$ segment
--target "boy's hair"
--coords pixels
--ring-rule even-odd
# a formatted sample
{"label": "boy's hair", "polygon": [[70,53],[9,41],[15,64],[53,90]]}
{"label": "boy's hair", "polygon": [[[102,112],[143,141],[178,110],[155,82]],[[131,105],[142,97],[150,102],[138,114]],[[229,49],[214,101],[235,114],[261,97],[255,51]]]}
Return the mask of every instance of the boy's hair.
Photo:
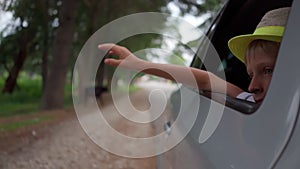
{"label": "boy's hair", "polygon": [[229,48],[232,53],[241,61],[244,62],[245,54],[246,50],[248,46],[251,42],[259,39],[276,42],[281,42],[288,16],[290,9],[289,7],[284,7],[286,8],[281,8],[273,10],[270,11],[265,14],[256,28],[253,34],[249,34],[237,36],[230,39],[228,43]]}
{"label": "boy's hair", "polygon": [[251,57],[255,56],[255,54],[254,53],[257,48],[261,48],[263,51],[271,56],[277,57],[278,52],[279,50],[280,44],[279,42],[275,42],[271,41],[258,39],[253,41],[249,44],[245,53],[245,61],[246,63],[250,56]]}

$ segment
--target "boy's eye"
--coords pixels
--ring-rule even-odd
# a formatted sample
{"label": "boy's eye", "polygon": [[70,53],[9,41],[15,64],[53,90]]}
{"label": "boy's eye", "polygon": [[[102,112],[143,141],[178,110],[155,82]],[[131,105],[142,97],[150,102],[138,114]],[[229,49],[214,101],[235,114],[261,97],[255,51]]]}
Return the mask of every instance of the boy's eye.
{"label": "boy's eye", "polygon": [[248,76],[249,80],[252,80],[253,76],[253,74],[249,74]]}
{"label": "boy's eye", "polygon": [[273,73],[273,69],[271,68],[265,68],[264,70],[264,74],[268,75],[272,75]]}

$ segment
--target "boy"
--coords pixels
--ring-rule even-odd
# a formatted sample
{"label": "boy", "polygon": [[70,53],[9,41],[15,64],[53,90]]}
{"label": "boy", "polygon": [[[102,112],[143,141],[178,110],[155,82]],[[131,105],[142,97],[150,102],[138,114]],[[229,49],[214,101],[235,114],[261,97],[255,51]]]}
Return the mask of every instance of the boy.
{"label": "boy", "polygon": [[[228,45],[232,53],[245,64],[248,73],[251,79],[251,81],[248,89],[250,93],[244,91],[238,87],[228,82],[224,82],[224,80],[211,73],[210,72],[194,68],[174,65],[153,63],[142,60],[133,55],[129,50],[124,47],[113,44],[103,44],[98,46],[99,49],[104,50],[110,50],[109,54],[117,55],[120,59],[115,59],[109,58],[105,59],[105,63],[112,66],[120,66],[132,70],[144,72],[144,73],[154,75],[168,79],[202,90],[223,93],[229,96],[234,97],[258,103],[262,102],[266,94],[271,79],[284,29],[289,11],[289,7],[274,10],[267,12],[257,26],[253,34],[243,35],[235,37],[229,40]],[[192,73],[195,78],[190,78],[187,74]],[[173,77],[165,72],[172,72]],[[225,87],[221,84],[226,84],[226,87]]]}

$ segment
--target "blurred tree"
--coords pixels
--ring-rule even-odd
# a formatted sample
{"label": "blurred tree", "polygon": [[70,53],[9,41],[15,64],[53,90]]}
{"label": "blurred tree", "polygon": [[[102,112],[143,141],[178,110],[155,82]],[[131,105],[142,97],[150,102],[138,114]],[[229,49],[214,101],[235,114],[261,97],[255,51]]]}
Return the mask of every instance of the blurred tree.
{"label": "blurred tree", "polygon": [[[49,44],[52,40],[52,33],[55,26],[52,25],[57,17],[56,2],[55,0],[44,0],[40,1],[30,0],[15,1],[9,0],[4,0],[1,4],[2,10],[13,14],[13,22],[7,25],[1,33],[1,41],[0,45],[1,51],[0,59],[2,64],[0,66],[3,66],[8,73],[8,76],[6,80],[5,87],[1,90],[4,92],[12,93],[14,90],[17,83],[17,78],[20,71],[23,67],[29,72],[41,74],[38,71],[41,70],[44,85],[47,74],[47,62],[48,58]],[[42,65],[42,69],[36,70],[36,67]],[[15,52],[19,50],[19,54]],[[20,51],[22,48],[23,52]]]}
{"label": "blurred tree", "polygon": [[180,9],[183,15],[185,13],[190,13],[196,15],[198,15],[203,14],[209,12],[216,12],[219,8],[219,7],[222,3],[223,0],[169,0],[169,2],[174,2]]}
{"label": "blurred tree", "polygon": [[[212,10],[219,0],[205,0],[211,4],[209,6],[201,1],[183,0],[170,0],[166,1],[156,0],[149,1],[139,0],[132,1],[108,0],[77,0],[73,1],[69,0],[2,0],[0,3],[2,10],[13,13],[14,24],[8,25],[0,34],[0,65],[1,75],[7,76],[6,83],[3,92],[13,92],[17,82],[17,78],[21,70],[29,74],[37,74],[42,75],[43,81],[44,91],[41,105],[43,109],[62,108],[64,86],[66,82],[67,73],[71,71],[78,54],[81,48],[88,38],[98,29],[109,22],[122,16],[138,12],[156,11],[171,12],[162,9],[169,3],[172,2],[179,6],[183,14],[188,12],[197,15]],[[129,40],[121,43],[127,46],[130,50],[135,51],[143,48],[153,41],[154,35],[141,37],[139,40]],[[105,65],[101,64],[99,68],[97,79],[97,85],[103,86],[105,78],[109,81],[112,70],[106,71]]]}
{"label": "blurred tree", "polygon": [[[83,0],[83,5],[81,5],[80,12],[77,29],[78,34],[77,39],[78,37],[77,46],[81,47],[84,42],[95,32],[100,28],[109,22],[113,21],[113,20],[126,15],[139,12],[156,11],[158,12],[162,6],[166,5],[165,1],[158,0],[148,1],[139,0],[133,1],[106,0],[99,1],[97,0]],[[99,88],[109,88],[111,81],[114,69],[105,65],[101,62],[98,69],[95,81],[95,85]],[[122,43],[132,50],[142,49],[146,44],[153,39],[148,37],[143,37],[136,41],[127,41],[127,43]],[[83,79],[88,77],[82,73],[78,74],[80,81],[78,82],[85,80]],[[80,96],[84,90],[78,92]],[[83,88],[83,84],[77,84]],[[85,70],[85,68],[81,68],[81,70]],[[92,85],[88,87],[93,87]]]}
{"label": "blurred tree", "polygon": [[169,3],[174,3],[180,10],[181,15],[190,14],[196,16],[200,16],[204,14],[209,14],[210,16],[198,27],[207,27],[212,21],[214,17],[219,10],[220,8],[223,4],[224,0],[168,0]]}
{"label": "blurred tree", "polygon": [[75,29],[76,12],[79,4],[79,0],[65,0],[62,1],[59,19],[59,23],[60,25],[57,30],[53,42],[52,57],[53,55],[52,61],[49,68],[49,75],[46,81],[45,89],[42,96],[41,108],[46,110],[53,109],[62,108],[63,106],[64,93],[64,89],[68,67],[69,60],[71,53],[72,45]]}
{"label": "blurred tree", "polygon": [[32,39],[29,30],[24,30],[22,35],[18,40],[19,50],[14,60],[14,64],[10,70],[9,71],[9,75],[7,79],[6,80],[5,85],[2,91],[4,93],[12,93],[16,85],[16,81],[19,73],[23,66],[27,56],[27,51],[28,45]]}

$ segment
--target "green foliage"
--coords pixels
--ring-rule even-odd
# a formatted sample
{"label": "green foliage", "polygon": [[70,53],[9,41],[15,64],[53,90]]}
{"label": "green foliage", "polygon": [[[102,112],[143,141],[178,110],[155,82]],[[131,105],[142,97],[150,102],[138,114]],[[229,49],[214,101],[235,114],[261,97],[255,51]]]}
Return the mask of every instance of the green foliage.
{"label": "green foliage", "polygon": [[[131,52],[133,52],[149,48],[158,48],[162,45],[159,43],[155,43],[154,44],[155,40],[163,38],[160,35],[148,33],[149,34],[140,34],[129,37],[119,42],[118,44],[122,46],[126,46]],[[145,55],[140,57],[142,57],[142,59],[147,60],[146,56]],[[162,24],[161,26],[163,26]]]}
{"label": "green foliage", "polygon": [[[18,114],[31,113],[39,108],[37,103],[38,103],[41,96],[41,91],[40,80],[25,80],[24,78],[20,78],[18,82],[18,87],[17,91],[11,94],[1,94],[0,96],[1,108],[0,113],[0,117],[4,117]],[[1,89],[4,84],[4,80],[0,80],[2,81],[0,83]]]}
{"label": "green foliage", "polygon": [[[28,101],[28,98],[23,96],[30,96],[30,98],[34,100],[31,101],[35,101],[39,99],[41,95],[41,79],[28,79],[25,77],[20,77],[18,80],[18,86],[16,92],[11,94],[0,94],[5,97],[0,98],[0,102],[3,103],[3,101],[14,102],[22,103]],[[0,84],[2,86],[4,85],[4,81],[5,80],[1,79]]]}
{"label": "green foliage", "polygon": [[[7,25],[5,29],[1,32],[0,41],[0,70],[5,71],[9,71],[13,64],[14,59],[17,55],[22,45],[21,39],[25,36],[29,36],[27,43],[27,51],[28,60],[24,66],[24,70],[36,73],[40,73],[40,66],[42,62],[42,55],[46,54],[50,51],[53,38],[53,33],[56,27],[54,23],[58,16],[58,6],[55,1],[51,0],[52,1],[20,0],[12,1],[12,3],[2,4],[1,8],[5,11],[13,13],[13,20],[15,21],[13,25]],[[2,32],[6,32],[5,34]]]}
{"label": "green foliage", "polygon": [[[83,45],[87,41],[90,36],[103,26],[108,23],[112,21],[121,17],[135,13],[142,12],[160,12],[162,7],[166,5],[167,1],[155,0],[148,1],[142,0],[136,0],[132,1],[124,0],[126,1],[120,0],[100,0],[102,1],[94,0],[82,0],[79,8],[77,18],[77,23],[73,52],[73,56],[77,56]],[[143,38],[130,37],[129,40],[124,40],[125,42],[120,42],[121,44],[126,46],[132,50],[137,50],[149,43],[150,38],[148,37],[153,35],[144,35]],[[76,58],[77,57],[73,57],[71,62],[74,63]],[[111,70],[110,72],[107,74],[111,74]]]}
{"label": "green foliage", "polygon": [[21,115],[30,114],[36,112],[38,109],[38,104],[37,106],[36,102],[30,103],[27,102],[23,103],[16,103],[6,102],[5,104],[4,102],[2,106],[1,104],[1,108],[0,117],[8,117],[17,115]]}
{"label": "green foliage", "polygon": [[222,0],[203,0],[199,1],[183,0],[169,0],[169,2],[173,2],[178,6],[181,11],[182,14],[189,13],[193,14],[194,15],[200,15],[204,13],[211,12],[216,12],[220,7]]}
{"label": "green foliage", "polygon": [[[29,114],[38,111],[41,97],[42,95],[41,79],[40,77],[33,79],[28,78],[28,76],[24,74],[21,74],[21,77],[18,78],[18,85],[17,89],[14,93],[10,94],[1,94],[0,97],[0,117],[7,117],[17,115]],[[72,95],[71,84],[67,84],[65,87],[65,96],[64,98],[65,102],[64,102],[66,106],[70,106],[72,103]],[[0,87],[2,88],[4,84],[4,79],[0,79]]]}
{"label": "green foliage", "polygon": [[72,85],[71,83],[67,83],[65,86],[64,93],[64,105],[69,106],[71,106],[73,104],[72,93]]}
{"label": "green foliage", "polygon": [[223,4],[222,2],[225,2],[222,0],[202,0],[198,1],[184,0],[168,0],[168,2],[174,3],[179,9],[180,10],[180,14],[183,16],[186,14],[190,14],[196,16],[200,16],[204,14],[210,14],[210,17],[207,18],[203,23],[204,24],[199,25],[199,28],[204,28],[204,29],[208,26],[209,26],[216,14],[219,10]]}

